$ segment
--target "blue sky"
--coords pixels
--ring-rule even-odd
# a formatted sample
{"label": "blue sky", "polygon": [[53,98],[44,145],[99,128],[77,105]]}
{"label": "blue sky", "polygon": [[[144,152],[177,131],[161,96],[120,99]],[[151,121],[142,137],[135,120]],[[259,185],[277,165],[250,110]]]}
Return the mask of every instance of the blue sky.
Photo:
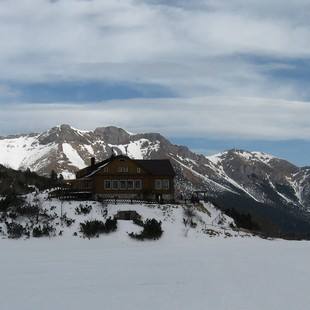
{"label": "blue sky", "polygon": [[134,132],[156,131],[164,134],[176,143],[184,144],[201,153],[208,154],[231,148],[265,151],[290,160],[299,165],[310,165],[308,156],[310,149],[310,91],[308,87],[310,66],[310,2],[305,0],[286,2],[275,0],[248,1],[242,0],[194,0],[190,1],[128,0],[119,1],[111,0],[60,0],[56,1],[36,0],[2,0],[0,14],[0,36],[1,40],[0,59],[0,135],[43,130],[60,123],[68,123],[81,128],[92,129],[98,126],[116,125]]}

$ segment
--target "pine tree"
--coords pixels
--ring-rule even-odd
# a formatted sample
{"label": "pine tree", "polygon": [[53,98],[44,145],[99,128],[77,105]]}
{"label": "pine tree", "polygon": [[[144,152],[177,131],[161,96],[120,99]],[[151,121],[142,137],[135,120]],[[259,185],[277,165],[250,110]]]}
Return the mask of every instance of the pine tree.
{"label": "pine tree", "polygon": [[53,171],[52,169],[50,176],[51,179],[55,181],[57,181],[57,174],[54,169]]}

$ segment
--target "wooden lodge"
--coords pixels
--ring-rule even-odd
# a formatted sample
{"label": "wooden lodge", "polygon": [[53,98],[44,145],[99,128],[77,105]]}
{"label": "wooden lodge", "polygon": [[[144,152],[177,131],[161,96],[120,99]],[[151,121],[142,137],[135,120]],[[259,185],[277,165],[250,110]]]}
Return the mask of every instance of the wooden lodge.
{"label": "wooden lodge", "polygon": [[91,165],[81,170],[76,173],[76,179],[71,181],[72,189],[83,192],[90,192],[96,199],[121,199],[142,200],[163,202],[164,201],[174,201],[174,181],[175,173],[173,167],[168,159],[156,160],[140,160],[132,159],[124,155],[112,155],[111,157],[101,162],[96,163],[94,158],[91,159]]}

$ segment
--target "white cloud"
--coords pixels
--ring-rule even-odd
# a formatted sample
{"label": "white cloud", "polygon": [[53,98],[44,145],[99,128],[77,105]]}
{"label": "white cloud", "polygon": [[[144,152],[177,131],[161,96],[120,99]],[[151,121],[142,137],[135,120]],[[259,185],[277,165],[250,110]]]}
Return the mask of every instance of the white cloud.
{"label": "white cloud", "polygon": [[310,109],[310,103],[255,98],[221,97],[201,97],[203,98],[175,99],[156,99],[114,100],[83,106],[72,104],[47,104],[9,105],[3,106],[0,117],[0,132],[9,133],[14,123],[14,133],[28,131],[42,130],[59,123],[67,123],[82,129],[93,129],[98,126],[116,125],[134,132],[142,132],[151,131],[160,132],[166,136],[217,138],[261,139],[272,140],[299,139],[310,140],[310,125],[309,121]]}
{"label": "white cloud", "polygon": [[135,81],[147,83],[157,83],[171,88],[184,97],[210,94],[210,89],[226,95],[253,96],[263,96],[289,99],[300,98],[300,91],[290,84],[280,85],[268,76],[264,70],[242,57],[235,56],[246,54],[256,56],[300,58],[310,56],[310,28],[308,16],[309,1],[296,1],[288,3],[279,0],[247,1],[240,0],[224,1],[171,1],[160,1],[161,5],[153,5],[159,1],[109,0],[61,0],[57,1],[35,0],[2,0],[0,11],[0,36],[1,40],[0,59],[1,70],[0,79],[34,81],[69,79],[99,79]]}
{"label": "white cloud", "polygon": [[[91,128],[102,125],[115,124],[133,131],[159,131],[171,136],[200,136],[278,139],[301,138],[310,139],[308,120],[310,103],[293,101],[305,97],[299,86],[289,81],[278,80],[268,74],[270,70],[295,69],[282,58],[297,59],[310,58],[310,18],[309,1],[251,0],[195,0],[189,1],[87,0],[0,0],[0,80],[14,82],[20,81],[33,82],[71,80],[104,80],[159,84],[175,91],[183,99],[115,101],[89,105],[66,105],[59,103],[52,105],[1,105],[0,132],[15,132],[44,129],[57,123],[71,123],[78,127]],[[250,59],[260,56],[271,60],[261,65]],[[14,94],[14,90],[1,86],[0,95]],[[266,99],[253,99],[249,97],[258,97]],[[204,97],[211,94],[215,97]]]}

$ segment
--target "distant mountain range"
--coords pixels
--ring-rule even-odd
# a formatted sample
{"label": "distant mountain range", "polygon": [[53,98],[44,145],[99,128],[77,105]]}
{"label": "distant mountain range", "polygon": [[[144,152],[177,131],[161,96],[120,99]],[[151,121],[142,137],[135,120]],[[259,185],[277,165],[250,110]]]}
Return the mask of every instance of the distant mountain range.
{"label": "distant mountain range", "polygon": [[298,167],[285,160],[260,152],[250,152],[242,150],[231,150],[212,156],[199,155],[191,151],[185,146],[174,145],[159,133],[146,133],[134,134],[113,126],[96,128],[93,132],[76,129],[68,125],[60,125],[41,133],[23,134],[14,136],[0,137],[0,164],[21,170],[29,168],[41,175],[49,175],[52,169],[66,178],[72,178],[77,170],[90,164],[90,158],[94,157],[98,160],[102,160],[111,155],[113,151],[118,154],[122,153],[137,159],[146,159],[169,158],[176,171],[176,188],[178,194],[189,194],[196,190],[203,190],[207,192],[207,197],[220,208],[227,209],[233,208],[253,215],[257,222],[267,230],[275,234],[286,232],[293,233],[305,233],[310,232],[310,167]]}

